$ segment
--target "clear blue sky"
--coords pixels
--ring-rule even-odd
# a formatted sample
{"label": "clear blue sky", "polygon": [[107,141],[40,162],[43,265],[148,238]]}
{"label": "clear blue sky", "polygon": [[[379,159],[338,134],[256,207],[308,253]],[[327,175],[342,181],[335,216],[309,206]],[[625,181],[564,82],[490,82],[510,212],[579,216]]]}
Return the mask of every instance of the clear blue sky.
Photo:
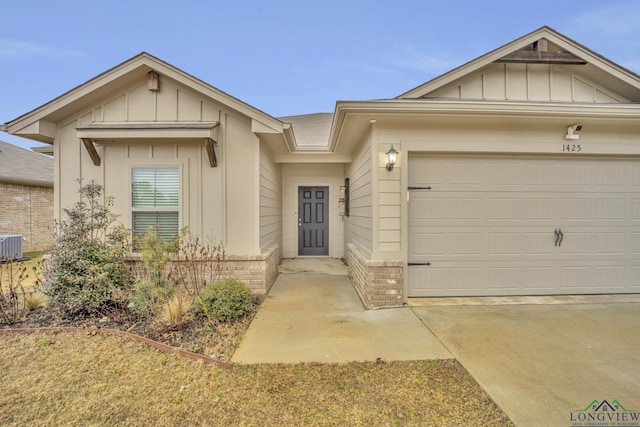
{"label": "clear blue sky", "polygon": [[[538,28],[547,25],[636,73],[640,73],[640,0],[448,0],[316,0],[197,1],[193,0],[110,0],[99,2],[64,0],[13,0],[3,2],[0,14],[0,123],[5,123],[37,107],[142,51],[146,51],[228,93],[276,117],[280,116],[333,111],[336,100],[360,100],[393,97]],[[0,133],[0,139],[26,147],[41,145]]]}

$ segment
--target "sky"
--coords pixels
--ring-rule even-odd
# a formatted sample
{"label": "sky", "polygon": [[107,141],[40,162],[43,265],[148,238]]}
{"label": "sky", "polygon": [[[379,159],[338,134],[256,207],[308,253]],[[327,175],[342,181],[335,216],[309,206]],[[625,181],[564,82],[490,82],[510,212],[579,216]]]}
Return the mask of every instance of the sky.
{"label": "sky", "polygon": [[[333,111],[337,100],[364,100],[394,97],[545,25],[556,30],[633,72],[640,74],[640,0],[319,0],[209,0],[126,0],[88,1],[68,0],[12,0],[3,2],[0,14],[0,124],[13,120],[143,51],[147,52],[275,117]],[[26,148],[43,145],[0,132],[0,139]]]}

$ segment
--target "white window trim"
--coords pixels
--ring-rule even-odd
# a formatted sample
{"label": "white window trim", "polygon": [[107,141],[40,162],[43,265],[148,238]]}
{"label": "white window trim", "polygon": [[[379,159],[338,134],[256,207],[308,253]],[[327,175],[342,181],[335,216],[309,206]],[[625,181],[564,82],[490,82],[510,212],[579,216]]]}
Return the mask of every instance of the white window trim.
{"label": "white window trim", "polygon": [[[184,202],[189,199],[184,195],[188,194],[188,179],[185,178],[185,174],[188,169],[185,160],[175,159],[172,161],[159,161],[145,162],[133,161],[127,163],[127,177],[125,181],[126,206],[124,210],[126,213],[126,224],[131,231],[130,238],[133,239],[133,212],[164,212],[173,212],[178,211],[178,232],[184,228],[184,221],[185,215],[188,215],[188,208]],[[134,168],[162,168],[164,167],[177,167],[179,179],[179,199],[177,208],[134,208],[132,205],[132,172]]]}

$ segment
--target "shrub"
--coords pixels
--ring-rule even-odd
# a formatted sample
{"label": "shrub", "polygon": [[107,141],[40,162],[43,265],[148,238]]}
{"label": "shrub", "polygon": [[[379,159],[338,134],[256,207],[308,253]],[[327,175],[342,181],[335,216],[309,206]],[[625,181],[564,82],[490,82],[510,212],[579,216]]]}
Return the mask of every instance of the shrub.
{"label": "shrub", "polygon": [[13,259],[0,259],[0,320],[10,324],[17,322],[24,312],[24,303],[21,303],[21,298],[23,302],[26,293],[22,284],[22,280],[25,274],[25,269],[20,262]]}
{"label": "shrub", "polygon": [[137,313],[146,316],[157,314],[159,307],[176,293],[177,283],[171,279],[170,269],[168,265],[172,256],[177,251],[177,240],[166,242],[159,236],[153,227],[149,227],[146,233],[137,239],[137,245],[140,249],[142,254],[142,264],[136,266],[137,276],[133,295],[129,306]]}
{"label": "shrub", "polygon": [[126,256],[128,252],[128,230],[116,222],[118,217],[109,210],[113,204],[113,198],[102,198],[102,186],[93,182],[79,188],[80,200],[70,209],[64,209],[66,219],[56,223],[54,227],[54,241],[49,259],[45,262],[43,292],[53,303],[58,304],[68,311],[95,311],[110,298],[113,289],[125,289],[131,285],[132,277],[126,264]]}
{"label": "shrub", "polygon": [[200,294],[206,285],[211,282],[216,282],[221,274],[224,261],[226,255],[223,245],[212,236],[202,240],[198,237],[190,233],[186,226],[182,231],[180,237],[177,242],[175,261],[172,265],[171,277],[180,282],[187,291],[194,295]]}
{"label": "shrub", "polygon": [[195,304],[195,309],[208,317],[217,321],[223,322],[237,318],[245,314],[251,308],[253,299],[251,292],[244,283],[236,279],[226,279],[215,283],[211,283],[206,286],[200,294]]}

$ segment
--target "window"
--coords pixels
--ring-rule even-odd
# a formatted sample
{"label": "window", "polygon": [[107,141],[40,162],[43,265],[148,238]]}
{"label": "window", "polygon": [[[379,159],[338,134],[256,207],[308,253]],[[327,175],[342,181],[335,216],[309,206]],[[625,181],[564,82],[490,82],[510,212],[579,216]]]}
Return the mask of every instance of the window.
{"label": "window", "polygon": [[180,190],[179,167],[140,168],[132,168],[132,226],[134,236],[140,236],[147,232],[149,227],[153,227],[160,236],[167,242],[179,236],[179,214]]}

